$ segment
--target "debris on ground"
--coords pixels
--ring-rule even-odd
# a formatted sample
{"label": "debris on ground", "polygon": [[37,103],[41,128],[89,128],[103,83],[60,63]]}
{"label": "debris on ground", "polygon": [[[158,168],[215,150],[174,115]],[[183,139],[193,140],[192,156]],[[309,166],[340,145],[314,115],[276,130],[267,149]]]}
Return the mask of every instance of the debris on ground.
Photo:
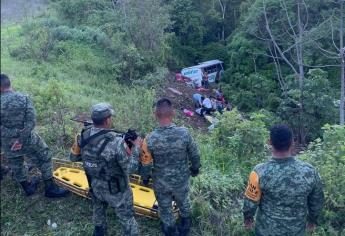
{"label": "debris on ground", "polygon": [[[210,124],[205,118],[195,114],[195,109],[192,97],[194,93],[199,93],[208,97],[212,94],[212,86],[216,86],[212,84],[208,90],[203,89],[199,91],[192,87],[187,84],[185,80],[177,80],[175,73],[168,74],[164,85],[159,89],[157,89],[157,97],[167,97],[172,101],[174,106],[176,110],[176,118],[181,121],[183,125],[188,126],[201,131],[207,132]],[[194,112],[192,116],[185,114],[184,110],[188,110]]]}
{"label": "debris on ground", "polygon": [[179,91],[173,88],[169,87],[168,88],[169,90],[174,93],[180,95],[181,95],[183,94]]}

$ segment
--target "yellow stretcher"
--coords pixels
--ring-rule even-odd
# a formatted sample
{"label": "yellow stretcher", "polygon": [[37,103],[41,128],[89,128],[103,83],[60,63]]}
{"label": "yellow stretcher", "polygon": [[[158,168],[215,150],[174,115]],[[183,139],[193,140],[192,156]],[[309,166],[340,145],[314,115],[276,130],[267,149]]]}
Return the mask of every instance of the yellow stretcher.
{"label": "yellow stretcher", "polygon": [[[53,176],[56,183],[61,186],[67,189],[76,194],[86,198],[91,199],[89,192],[89,184],[86,177],[85,173],[80,162],[71,162],[64,160],[53,158]],[[154,192],[152,188],[140,185],[141,183],[141,177],[137,175],[131,175],[130,178],[130,185],[132,189],[133,193],[133,197],[134,207],[136,214],[156,219],[158,218],[158,206]],[[178,216],[178,210],[175,203],[171,205],[176,216]]]}

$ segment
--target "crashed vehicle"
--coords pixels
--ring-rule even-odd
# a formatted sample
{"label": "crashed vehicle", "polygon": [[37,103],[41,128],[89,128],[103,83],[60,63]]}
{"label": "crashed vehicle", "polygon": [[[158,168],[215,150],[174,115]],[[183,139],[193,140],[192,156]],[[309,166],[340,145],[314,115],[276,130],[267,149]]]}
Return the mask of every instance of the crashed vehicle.
{"label": "crashed vehicle", "polygon": [[206,71],[207,74],[208,80],[211,83],[216,82],[220,82],[221,76],[224,72],[224,69],[223,62],[219,60],[209,60],[211,61],[206,61],[194,66],[182,69],[181,74],[184,78],[189,78],[196,88],[197,87],[201,87],[203,77]]}

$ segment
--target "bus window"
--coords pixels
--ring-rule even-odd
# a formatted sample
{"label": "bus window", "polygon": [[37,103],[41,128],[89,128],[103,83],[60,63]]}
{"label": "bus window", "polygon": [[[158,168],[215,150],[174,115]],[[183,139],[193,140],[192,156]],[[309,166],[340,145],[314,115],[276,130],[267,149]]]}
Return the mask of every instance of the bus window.
{"label": "bus window", "polygon": [[217,64],[217,70],[220,71],[224,69],[223,63],[221,64]]}

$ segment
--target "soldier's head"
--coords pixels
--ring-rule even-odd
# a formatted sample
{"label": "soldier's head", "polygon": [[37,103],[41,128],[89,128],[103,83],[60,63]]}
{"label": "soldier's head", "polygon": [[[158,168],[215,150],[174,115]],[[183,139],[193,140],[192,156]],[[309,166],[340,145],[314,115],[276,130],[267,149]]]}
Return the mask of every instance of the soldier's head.
{"label": "soldier's head", "polygon": [[6,74],[2,74],[1,72],[0,82],[1,80],[1,88],[0,86],[1,92],[11,89],[11,82],[9,78]]}
{"label": "soldier's head", "polygon": [[291,149],[293,141],[293,134],[290,128],[286,125],[275,125],[270,128],[270,141],[269,141],[273,148],[275,152],[280,152],[282,153],[291,151]]}
{"label": "soldier's head", "polygon": [[158,121],[167,121],[167,123],[170,119],[170,123],[175,114],[175,112],[173,108],[172,103],[168,98],[162,98],[158,100],[155,105],[155,115]]}
{"label": "soldier's head", "polygon": [[95,127],[106,128],[110,128],[112,122],[111,117],[115,115],[115,112],[111,105],[108,103],[99,103],[93,106],[92,105],[91,114],[91,118]]}

